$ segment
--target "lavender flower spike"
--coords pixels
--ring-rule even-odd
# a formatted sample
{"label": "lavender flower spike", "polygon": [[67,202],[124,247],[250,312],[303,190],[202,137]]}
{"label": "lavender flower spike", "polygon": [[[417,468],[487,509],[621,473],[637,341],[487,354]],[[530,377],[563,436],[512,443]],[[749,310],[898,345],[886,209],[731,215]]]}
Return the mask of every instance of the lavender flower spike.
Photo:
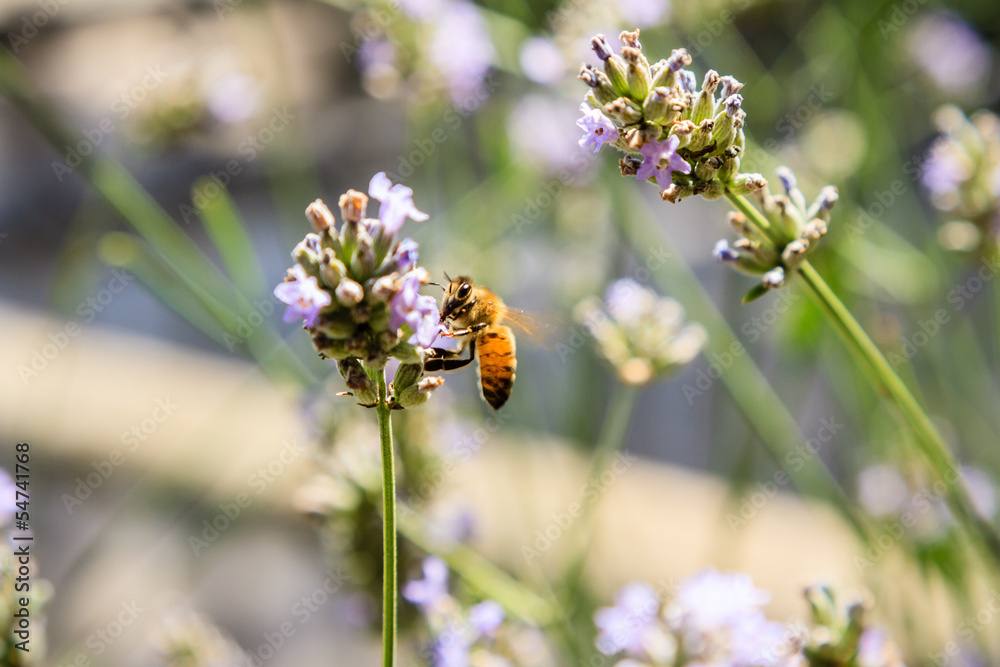
{"label": "lavender flower spike", "polygon": [[579,141],[580,146],[586,148],[593,146],[593,153],[597,152],[604,143],[617,141],[619,137],[618,129],[612,121],[600,111],[591,107],[586,103],[582,103],[579,108],[584,117],[577,120],[577,125],[586,133]]}
{"label": "lavender flower spike", "polygon": [[379,172],[371,180],[369,187],[369,196],[381,202],[379,216],[385,235],[390,236],[394,234],[400,229],[407,218],[417,221],[427,220],[429,216],[416,208],[412,200],[413,190],[401,184],[393,185],[384,172]]}
{"label": "lavender flower spike", "polygon": [[672,135],[663,141],[651,142],[644,144],[640,150],[645,159],[638,169],[636,176],[642,182],[655,175],[656,181],[661,190],[665,189],[671,185],[673,170],[686,174],[691,172],[691,165],[676,153],[679,142],[677,135]]}
{"label": "lavender flower spike", "polygon": [[289,271],[289,275],[293,280],[284,282],[276,286],[273,292],[280,301],[288,305],[283,317],[284,322],[291,322],[302,317],[307,327],[315,327],[321,309],[331,304],[332,299],[329,293],[321,289],[316,278],[307,275],[301,265],[296,264]]}

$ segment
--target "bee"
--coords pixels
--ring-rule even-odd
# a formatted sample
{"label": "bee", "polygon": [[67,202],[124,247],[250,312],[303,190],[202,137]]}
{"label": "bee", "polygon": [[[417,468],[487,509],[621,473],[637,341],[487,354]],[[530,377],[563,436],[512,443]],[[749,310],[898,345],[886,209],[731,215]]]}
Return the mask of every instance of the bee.
{"label": "bee", "polygon": [[[507,321],[528,331],[527,317],[519,311],[508,308],[496,294],[484,286],[476,285],[469,276],[460,276],[453,279],[444,274],[448,282],[442,304],[440,321],[449,328],[442,336],[459,339],[459,349],[432,348],[428,351],[432,358],[425,361],[425,370],[430,372],[458,370],[478,359],[478,376],[483,399],[495,410],[499,410],[507,401],[513,387],[517,362],[515,354],[516,345],[513,331],[503,323]],[[467,348],[469,357],[460,358]]]}

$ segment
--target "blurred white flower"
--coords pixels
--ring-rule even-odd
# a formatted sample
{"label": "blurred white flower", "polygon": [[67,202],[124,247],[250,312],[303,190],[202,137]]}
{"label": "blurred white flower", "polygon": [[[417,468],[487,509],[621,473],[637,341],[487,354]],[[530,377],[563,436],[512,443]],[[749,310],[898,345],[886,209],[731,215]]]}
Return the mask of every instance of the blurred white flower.
{"label": "blurred white flower", "polygon": [[879,464],[866,468],[859,473],[857,482],[858,494],[858,500],[867,512],[875,516],[883,516],[895,514],[901,511],[907,502],[909,494],[907,484],[898,470],[893,465]]}

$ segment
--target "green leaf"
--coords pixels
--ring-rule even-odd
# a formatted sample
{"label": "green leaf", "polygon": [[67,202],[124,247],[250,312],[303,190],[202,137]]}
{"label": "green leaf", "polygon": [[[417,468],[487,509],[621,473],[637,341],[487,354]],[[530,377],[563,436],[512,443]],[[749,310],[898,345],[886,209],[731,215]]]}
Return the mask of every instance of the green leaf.
{"label": "green leaf", "polygon": [[757,283],[742,297],[741,302],[743,304],[747,304],[761,298],[771,290],[762,283]]}

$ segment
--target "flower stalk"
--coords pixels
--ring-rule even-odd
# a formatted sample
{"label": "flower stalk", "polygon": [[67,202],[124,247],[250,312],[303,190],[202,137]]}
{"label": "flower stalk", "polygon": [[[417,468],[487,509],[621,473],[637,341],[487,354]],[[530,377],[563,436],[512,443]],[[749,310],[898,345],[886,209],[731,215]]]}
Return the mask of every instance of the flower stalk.
{"label": "flower stalk", "polygon": [[378,390],[378,399],[376,410],[378,418],[381,448],[383,493],[383,667],[392,667],[394,663],[398,609],[397,544],[396,515],[396,490],[391,425],[391,408],[388,402],[388,394],[384,368],[375,372]]}
{"label": "flower stalk", "polygon": [[[848,346],[863,364],[869,378],[879,392],[887,396],[896,407],[913,433],[935,476],[949,485],[948,501],[959,521],[977,535],[990,558],[1000,565],[1000,539],[991,525],[976,516],[964,486],[960,483],[961,473],[958,464],[922,407],[915,397],[859,323],[808,260],[802,260],[797,269],[809,294],[817,303]],[[727,193],[727,197],[736,209],[765,234],[773,233],[762,215],[740,195]]]}

